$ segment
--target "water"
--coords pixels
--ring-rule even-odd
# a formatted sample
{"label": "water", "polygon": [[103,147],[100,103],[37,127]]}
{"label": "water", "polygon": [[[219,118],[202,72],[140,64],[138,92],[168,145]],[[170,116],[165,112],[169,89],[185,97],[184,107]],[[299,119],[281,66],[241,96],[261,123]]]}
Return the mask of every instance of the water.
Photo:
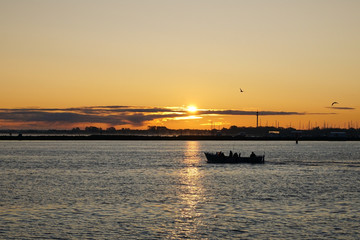
{"label": "water", "polygon": [[[293,142],[207,141],[17,141],[0,141],[0,239],[208,239],[360,239],[360,142],[301,142],[297,145]],[[247,155],[254,151],[259,154],[266,154],[265,165],[227,165],[207,164],[203,151],[227,151],[232,150]]]}

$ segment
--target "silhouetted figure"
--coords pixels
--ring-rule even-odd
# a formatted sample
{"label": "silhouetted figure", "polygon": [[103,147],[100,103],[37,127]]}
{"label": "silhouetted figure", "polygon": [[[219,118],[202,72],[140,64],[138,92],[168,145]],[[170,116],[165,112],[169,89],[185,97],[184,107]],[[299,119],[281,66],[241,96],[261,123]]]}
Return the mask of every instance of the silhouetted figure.
{"label": "silhouetted figure", "polygon": [[232,157],[233,155],[232,151],[230,149],[229,157]]}
{"label": "silhouetted figure", "polygon": [[255,153],[253,151],[250,156],[251,158],[256,157]]}
{"label": "silhouetted figure", "polygon": [[234,158],[238,158],[238,156],[239,158],[238,153],[235,152],[234,154]]}

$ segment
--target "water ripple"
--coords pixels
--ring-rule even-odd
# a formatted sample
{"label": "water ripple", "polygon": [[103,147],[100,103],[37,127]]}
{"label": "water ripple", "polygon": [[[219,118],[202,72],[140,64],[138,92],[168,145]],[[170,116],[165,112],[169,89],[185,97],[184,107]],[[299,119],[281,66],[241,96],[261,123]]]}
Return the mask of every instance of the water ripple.
{"label": "water ripple", "polygon": [[[2,142],[0,146],[0,239],[183,239],[356,239],[360,234],[358,227],[360,223],[360,159],[360,144],[356,142],[301,142],[298,146],[287,142],[226,142],[202,141],[156,142],[127,141],[111,142]],[[245,155],[251,152],[266,152],[266,163],[262,165],[207,165],[203,151],[227,151],[236,149]]]}

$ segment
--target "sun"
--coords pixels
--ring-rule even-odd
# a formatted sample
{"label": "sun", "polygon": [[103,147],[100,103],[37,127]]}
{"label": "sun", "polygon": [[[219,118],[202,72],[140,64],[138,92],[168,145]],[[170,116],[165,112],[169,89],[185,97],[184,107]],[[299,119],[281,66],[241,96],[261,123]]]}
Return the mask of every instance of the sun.
{"label": "sun", "polygon": [[193,113],[197,112],[197,107],[193,105],[191,105],[187,107],[187,111],[191,113]]}

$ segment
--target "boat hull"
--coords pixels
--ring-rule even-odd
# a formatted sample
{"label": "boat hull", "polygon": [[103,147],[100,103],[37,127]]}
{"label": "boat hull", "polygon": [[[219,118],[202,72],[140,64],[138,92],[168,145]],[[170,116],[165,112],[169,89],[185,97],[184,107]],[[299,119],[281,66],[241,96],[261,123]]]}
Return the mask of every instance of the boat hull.
{"label": "boat hull", "polygon": [[265,157],[264,155],[251,157],[238,157],[231,156],[233,157],[223,155],[205,152],[205,155],[207,159],[207,163],[224,163],[237,164],[242,163],[259,164],[263,164],[265,161]]}

